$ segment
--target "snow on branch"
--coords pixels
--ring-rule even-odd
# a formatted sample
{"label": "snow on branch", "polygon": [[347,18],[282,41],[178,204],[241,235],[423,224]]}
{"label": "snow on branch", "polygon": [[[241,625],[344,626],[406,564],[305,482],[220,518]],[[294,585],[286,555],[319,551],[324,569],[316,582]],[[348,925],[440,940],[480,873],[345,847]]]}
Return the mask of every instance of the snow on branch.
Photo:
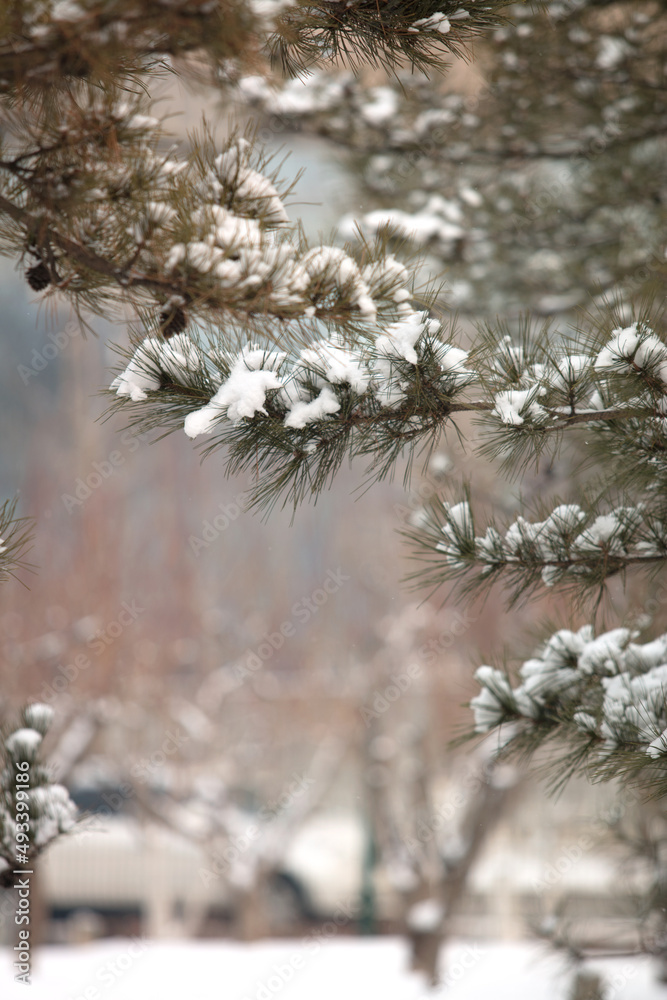
{"label": "snow on branch", "polygon": [[556,502],[530,514],[525,509],[511,522],[488,521],[480,531],[469,495],[456,505],[437,499],[414,517],[409,535],[425,568],[413,574],[418,583],[436,588],[449,579],[463,583],[463,593],[479,592],[501,577],[513,602],[543,586],[582,593],[602,588],[609,578],[634,566],[655,573],[667,557],[667,506],[664,499],[667,488],[667,345],[644,320],[639,320],[626,327],[618,327],[591,342],[590,335],[573,344],[555,340],[515,340],[489,336],[469,358],[468,366],[474,373],[468,388],[477,390],[476,399],[482,431],[481,455],[501,459],[506,470],[519,471],[530,463],[536,464],[547,447],[556,454],[564,432],[584,428],[587,456],[600,458],[599,496],[586,497],[583,504]]}
{"label": "snow on branch", "polygon": [[[499,730],[503,753],[534,752],[547,741],[555,740],[567,750],[564,759],[566,774],[579,769],[605,781],[617,777],[622,769],[631,780],[653,786],[663,794],[667,785],[667,634],[641,645],[635,642],[639,633],[623,627],[596,635],[588,624],[577,631],[563,629],[553,634],[533,657],[522,664],[519,671],[520,683],[513,688],[507,673],[487,665],[479,667],[475,676],[482,690],[470,703],[474,713],[476,734]],[[506,725],[510,735],[502,736]]]}
{"label": "snow on branch", "polygon": [[275,32],[269,40],[269,47],[274,63],[290,76],[301,75],[308,67],[324,62],[342,63],[354,67],[368,63],[394,71],[405,62],[424,71],[441,66],[446,55],[468,56],[470,45],[479,34],[506,21],[504,15],[510,7],[508,0],[490,0],[484,5],[462,4],[457,0],[402,0],[390,3],[379,3],[375,0],[302,0],[287,5],[275,24]]}
{"label": "snow on branch", "polygon": [[[648,511],[643,503],[617,507],[603,514],[576,504],[558,504],[540,520],[529,520],[522,516],[503,526],[493,521],[481,535],[476,533],[474,516],[468,499],[454,505],[436,499],[417,519],[415,529],[408,533],[430,565],[427,575],[436,585],[447,580],[464,580],[463,593],[471,593],[487,587],[501,575],[512,596],[512,603],[542,585],[551,588],[584,590],[598,588],[610,577],[632,566],[653,570],[667,559],[667,520],[662,506],[655,512]],[[424,573],[417,577],[424,584]]]}
{"label": "snow on branch", "polygon": [[293,341],[284,352],[250,343],[230,350],[228,330],[224,341],[193,340],[182,334],[165,341],[155,337],[144,340],[111,386],[119,406],[130,406],[133,420],[144,427],[183,428],[189,437],[208,436],[207,451],[227,446],[229,470],[266,473],[256,485],[255,500],[273,502],[281,493],[295,504],[323,488],[347,454],[370,457],[370,468],[377,477],[389,471],[401,447],[414,445],[434,436],[449,413],[463,406],[458,400],[473,376],[466,366],[467,353],[449,342],[440,322],[400,302],[397,308],[402,317],[379,330],[368,325],[366,335],[349,341],[338,331],[300,348]]}
{"label": "snow on branch", "polygon": [[[309,247],[298,228],[290,222],[284,202],[292,187],[281,183],[270,160],[257,149],[253,134],[232,136],[220,147],[206,128],[193,137],[193,150],[187,157],[158,151],[163,129],[142,100],[106,101],[96,96],[74,113],[63,104],[61,119],[53,114],[37,128],[9,131],[0,152],[0,211],[11,219],[0,249],[30,258],[27,280],[36,291],[66,294],[77,308],[108,315],[128,302],[149,327],[158,325],[165,337],[185,330],[190,322],[225,324],[234,321],[259,329],[282,322],[328,321],[347,331],[378,316],[391,321],[406,311],[415,280],[379,242],[360,251],[356,259],[342,246]],[[118,158],[118,142],[126,147],[126,157]]]}
{"label": "snow on branch", "polygon": [[[253,503],[273,503],[278,495],[295,504],[325,487],[345,456],[371,456],[370,470],[376,478],[388,474],[401,451],[431,446],[439,432],[460,413],[474,413],[483,423],[483,449],[503,451],[507,462],[538,457],[550,439],[555,450],[563,432],[585,424],[587,437],[601,437],[640,422],[650,440],[653,479],[662,458],[655,439],[665,442],[667,348],[650,328],[640,323],[614,331],[593,348],[513,343],[508,336],[466,352],[452,342],[456,334],[426,312],[415,312],[406,298],[407,271],[390,256],[360,267],[340,249],[322,247],[292,259],[293,271],[309,284],[291,292],[307,319],[321,316],[323,298],[356,296],[357,323],[349,337],[340,323],[332,322],[328,336],[319,325],[282,328],[279,351],[272,342],[246,344],[231,331],[153,336],[142,341],[112,384],[117,406],[131,406],[131,421],[142,428],[183,429],[191,438],[208,437],[207,452],[227,446],[229,471],[260,471]],[[482,576],[529,569],[528,590],[538,581],[551,585],[578,577],[593,586],[632,563],[648,564],[663,558],[667,516],[656,488],[650,504],[623,504],[591,516],[564,504],[535,524],[523,518],[501,530],[494,524],[478,539],[472,530],[472,513],[461,526],[452,525],[447,506],[437,506],[422,520],[423,546],[447,577],[478,566]],[[612,452],[612,460],[625,469],[628,460]]]}
{"label": "snow on branch", "polygon": [[22,865],[30,865],[54,839],[73,828],[77,817],[77,810],[64,786],[53,781],[50,769],[41,759],[42,742],[53,721],[53,709],[48,705],[33,703],[23,709],[19,725],[4,729],[0,744],[0,760],[2,767],[0,774],[0,884],[7,876],[11,885],[15,878],[14,869]]}

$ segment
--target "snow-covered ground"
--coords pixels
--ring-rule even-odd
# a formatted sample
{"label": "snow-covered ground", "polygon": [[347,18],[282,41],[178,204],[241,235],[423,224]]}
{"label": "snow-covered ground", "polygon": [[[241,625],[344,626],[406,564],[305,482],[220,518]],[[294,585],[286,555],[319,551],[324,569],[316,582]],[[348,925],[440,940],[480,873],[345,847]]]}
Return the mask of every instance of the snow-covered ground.
{"label": "snow-covered ground", "polygon": [[[8,949],[0,957],[0,995],[6,1000],[28,997],[32,1000],[217,1000],[365,1000],[372,996],[388,1000],[510,1000],[567,1000],[572,976],[564,960],[538,944],[515,944],[459,941],[446,946],[443,956],[447,987],[429,992],[420,976],[407,971],[407,945],[397,938],[325,938],[312,935],[307,940],[267,941],[245,945],[225,941],[185,942],[154,942],[115,939],[70,947],[45,947],[35,959],[30,991],[15,983]],[[667,987],[655,984],[651,961],[621,959],[593,964],[606,973],[608,986],[604,995],[609,1000],[667,1000]],[[320,934],[328,933],[324,924]]]}

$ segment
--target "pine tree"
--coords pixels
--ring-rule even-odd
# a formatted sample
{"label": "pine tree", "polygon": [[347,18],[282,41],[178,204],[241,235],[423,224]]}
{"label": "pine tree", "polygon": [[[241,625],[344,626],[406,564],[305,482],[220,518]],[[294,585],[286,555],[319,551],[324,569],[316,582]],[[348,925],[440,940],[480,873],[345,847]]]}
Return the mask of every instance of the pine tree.
{"label": "pine tree", "polygon": [[[500,581],[515,602],[547,588],[573,598],[573,619],[589,602],[590,622],[557,630],[522,668],[517,686],[497,666],[479,668],[482,693],[472,702],[478,733],[502,728],[502,752],[533,752],[550,739],[564,747],[558,777],[583,770],[595,778],[618,776],[661,795],[667,781],[667,634],[644,643],[633,624],[597,630],[605,589],[612,577],[656,579],[667,557],[666,450],[667,338],[663,313],[647,305],[607,309],[574,332],[531,326],[487,329],[472,348],[457,343],[456,323],[437,318],[437,289],[416,287],[415,275],[388,249],[386,233],[341,245],[311,247],[287,215],[284,186],[252,133],[234,133],[221,144],[204,124],[185,153],[174,150],[144,91],[160,71],[204,73],[227,89],[249,72],[262,72],[267,58],[293,74],[328,60],[368,58],[397,70],[402,58],[419,68],[435,66],[446,48],[455,52],[478,31],[500,23],[505,3],[490,3],[462,18],[459,3],[305,3],[272,5],[221,3],[118,3],[18,4],[0,22],[3,134],[0,156],[0,210],[5,221],[1,250],[23,261],[29,286],[38,294],[66,296],[82,317],[134,310],[133,337],[111,386],[111,405],[134,427],[202,439],[204,454],[223,451],[226,471],[252,473],[251,504],[262,509],[318,498],[345,460],[361,457],[371,480],[391,475],[400,456],[427,458],[442,434],[477,421],[482,456],[512,475],[570,446],[588,470],[585,491],[522,513],[511,521],[481,519],[473,486],[423,511],[409,534],[425,564],[414,579],[433,590],[449,580],[473,595]],[[608,47],[601,74],[619,65]],[[605,4],[576,4],[582,16]],[[658,611],[665,592],[660,588],[652,599]]]}
{"label": "pine tree", "polygon": [[[485,456],[503,455],[503,470],[516,470],[559,448],[564,437],[586,435],[588,456],[602,456],[598,480],[578,504],[562,503],[503,525],[492,522],[479,532],[469,500],[436,504],[413,535],[430,561],[422,581],[434,586],[453,578],[469,593],[502,578],[516,600],[542,587],[596,595],[612,576],[630,571],[655,575],[667,554],[667,511],[664,506],[664,416],[667,357],[662,316],[641,308],[633,318],[608,316],[571,338],[549,331],[490,329],[469,352],[457,345],[454,326],[431,316],[436,291],[416,292],[414,276],[378,239],[373,245],[309,247],[284,207],[286,191],[251,135],[232,134],[220,147],[205,126],[183,156],[164,146],[165,131],[148,106],[143,85],[166,64],[196,53],[222,85],[269,55],[291,71],[350,54],[394,66],[401,57],[430,67],[502,16],[502,4],[489,5],[479,19],[417,3],[360,3],[275,5],[270,18],[251,5],[169,5],[159,34],[147,27],[152,5],[24,5],[5,18],[6,58],[0,209],[6,217],[3,251],[27,257],[27,279],[35,290],[65,294],[83,316],[133,306],[137,317],[135,342],[111,388],[115,403],[139,429],[184,430],[190,438],[203,438],[205,454],[225,448],[227,471],[254,473],[251,503],[260,507],[318,497],[345,459],[363,456],[371,479],[390,475],[400,454],[428,455],[442,432],[470,413],[486,430]],[[567,668],[582,673],[581,684],[542,691],[537,681],[513,690],[494,673],[482,672],[483,704],[476,700],[479,730],[508,719],[521,719],[519,738],[556,732],[575,742],[576,762],[603,759],[602,770],[617,771],[620,758],[632,772],[660,780],[667,720],[656,703],[653,652],[638,652],[631,630],[598,644],[612,649],[598,667],[577,665],[576,658],[594,638],[580,629],[568,648]],[[619,707],[624,700],[637,708],[631,722]],[[622,694],[636,676],[643,678],[633,695]],[[613,69],[619,61],[606,59],[599,69]]]}
{"label": "pine tree", "polygon": [[[206,408],[217,417],[215,397],[225,379],[234,376],[225,396],[229,415],[246,425],[283,384],[277,370],[286,355],[274,348],[282,341],[309,343],[326,326],[340,340],[362,336],[370,321],[390,323],[407,314],[414,281],[379,241],[355,254],[337,246],[309,247],[298,226],[290,225],[283,201],[291,185],[282,184],[253,134],[234,134],[220,145],[205,122],[184,150],[176,149],[152,105],[150,87],[170,73],[214,84],[226,93],[239,74],[264,70],[272,62],[295,74],[321,62],[370,60],[391,70],[406,61],[419,68],[437,67],[446,52],[460,52],[486,26],[502,23],[507,0],[491,0],[470,18],[459,18],[459,2],[426,0],[332,2],[239,2],[235,0],[139,0],[20,0],[0,10],[0,253],[20,261],[29,288],[38,295],[65,297],[85,327],[93,316],[125,318],[132,310],[138,347],[129,368],[115,385],[122,399],[159,401],[160,415],[149,420],[152,427]],[[30,866],[50,842],[74,825],[77,812],[64,787],[55,781],[40,757],[41,742],[53,719],[50,707],[37,704],[24,708],[20,725],[6,730],[0,748],[0,881],[13,886],[16,866]],[[24,568],[31,529],[9,502],[0,510],[0,578]],[[314,407],[308,403],[313,380],[302,399],[296,427],[339,407],[327,389]],[[204,430],[205,414],[196,412],[194,427]]]}

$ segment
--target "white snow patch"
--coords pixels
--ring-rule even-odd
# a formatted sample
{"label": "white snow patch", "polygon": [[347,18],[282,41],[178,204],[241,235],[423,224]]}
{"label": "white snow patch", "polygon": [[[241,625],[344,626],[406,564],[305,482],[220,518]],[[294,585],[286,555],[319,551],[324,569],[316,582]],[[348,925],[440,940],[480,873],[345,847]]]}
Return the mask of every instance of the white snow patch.
{"label": "white snow patch", "polygon": [[285,419],[285,426],[293,428],[304,428],[308,423],[323,419],[327,416],[337,412],[340,408],[340,404],[330,387],[324,386],[318,396],[310,402],[298,402],[294,404]]}
{"label": "white snow patch", "polygon": [[30,728],[22,728],[15,731],[8,736],[5,742],[6,749],[15,760],[32,757],[42,742],[43,734],[34,729]]}
{"label": "white snow patch", "polygon": [[283,352],[270,352],[249,345],[241,351],[231,366],[230,373],[208,404],[186,416],[184,427],[185,433],[192,438],[209,433],[224,414],[233,423],[239,423],[243,418],[253,418],[257,412],[265,414],[266,392],[271,389],[280,389],[285,380],[274,372],[286,356]]}

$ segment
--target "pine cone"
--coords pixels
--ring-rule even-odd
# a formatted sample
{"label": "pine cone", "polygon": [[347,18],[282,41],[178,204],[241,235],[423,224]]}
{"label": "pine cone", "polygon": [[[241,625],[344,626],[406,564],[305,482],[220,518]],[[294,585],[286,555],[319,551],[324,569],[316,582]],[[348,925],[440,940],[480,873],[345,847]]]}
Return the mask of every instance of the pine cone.
{"label": "pine cone", "polygon": [[168,339],[173,336],[182,332],[186,328],[188,320],[185,312],[180,306],[175,309],[161,311],[160,316],[161,327],[164,338]]}
{"label": "pine cone", "polygon": [[26,273],[27,282],[32,289],[36,291],[41,291],[47,287],[51,282],[51,276],[48,268],[43,261],[39,261],[38,263],[28,269]]}

